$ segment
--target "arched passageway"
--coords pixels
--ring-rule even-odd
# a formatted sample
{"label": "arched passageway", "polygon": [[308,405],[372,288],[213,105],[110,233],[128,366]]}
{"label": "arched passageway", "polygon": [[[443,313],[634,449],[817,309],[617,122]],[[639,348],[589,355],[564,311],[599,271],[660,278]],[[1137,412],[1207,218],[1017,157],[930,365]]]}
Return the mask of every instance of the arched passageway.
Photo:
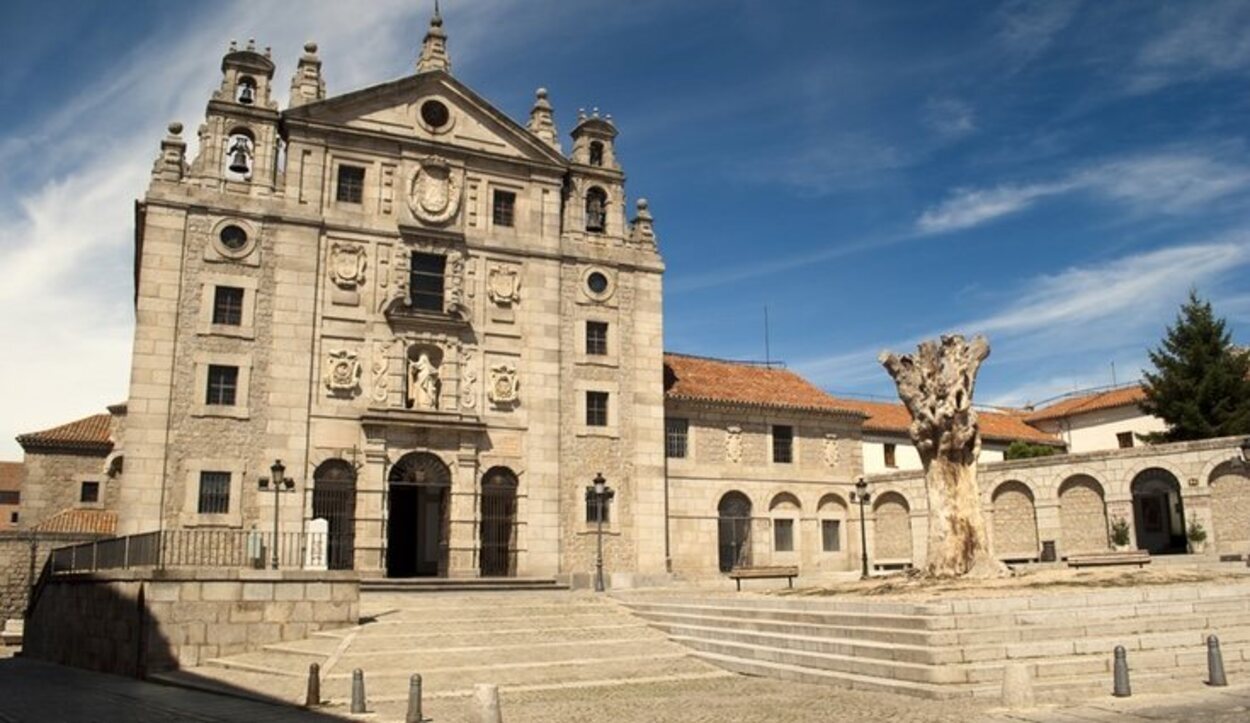
{"label": "arched passageway", "polygon": [[388,486],[387,563],[387,577],[446,576],[448,563],[450,470],[437,456],[428,453],[416,452],[404,456],[390,469]]}

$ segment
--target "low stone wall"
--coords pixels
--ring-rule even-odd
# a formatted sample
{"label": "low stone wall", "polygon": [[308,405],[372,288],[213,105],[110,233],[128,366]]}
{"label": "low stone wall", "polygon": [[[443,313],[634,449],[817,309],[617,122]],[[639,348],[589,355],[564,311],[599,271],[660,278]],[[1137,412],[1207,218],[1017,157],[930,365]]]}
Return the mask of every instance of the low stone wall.
{"label": "low stone wall", "polygon": [[32,549],[30,532],[0,532],[0,627],[8,619],[19,619],[24,616],[32,577],[37,577],[53,548],[89,541],[100,537],[95,535],[79,535],[68,533],[40,533],[34,540],[35,544]]}
{"label": "low stone wall", "polygon": [[148,673],[197,665],[210,658],[246,652],[271,643],[301,639],[316,631],[357,624],[359,617],[359,580],[352,572],[265,571],[204,569],[110,571],[54,576],[42,591],[26,624],[23,655],[91,670],[142,677]]}

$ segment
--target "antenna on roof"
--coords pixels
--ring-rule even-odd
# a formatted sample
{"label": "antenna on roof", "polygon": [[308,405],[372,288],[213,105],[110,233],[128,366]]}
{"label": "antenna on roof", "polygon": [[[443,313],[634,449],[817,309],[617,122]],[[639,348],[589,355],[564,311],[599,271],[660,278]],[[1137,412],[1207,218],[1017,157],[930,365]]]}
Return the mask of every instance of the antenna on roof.
{"label": "antenna on roof", "polygon": [[1112,385],[1113,387],[1117,385],[1115,363],[1113,359],[1111,362],[1111,371]]}
{"label": "antenna on roof", "polygon": [[771,368],[770,346],[769,321],[768,306],[764,305],[764,332],[765,354],[765,367]]}

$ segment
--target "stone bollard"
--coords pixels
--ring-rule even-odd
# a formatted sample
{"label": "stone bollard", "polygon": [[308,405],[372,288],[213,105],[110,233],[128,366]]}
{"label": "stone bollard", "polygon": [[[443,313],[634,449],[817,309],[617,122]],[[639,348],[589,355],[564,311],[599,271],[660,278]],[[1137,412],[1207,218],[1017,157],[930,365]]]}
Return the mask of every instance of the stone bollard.
{"label": "stone bollard", "polygon": [[502,718],[499,699],[498,686],[494,684],[476,684],[474,688],[474,694],[470,719],[474,723],[502,723]]}
{"label": "stone bollard", "polygon": [[1009,708],[1024,708],[1031,707],[1035,704],[1032,678],[1029,667],[1025,663],[1011,662],[1004,667],[1002,690],[1002,706]]}
{"label": "stone bollard", "polygon": [[320,687],[320,668],[319,663],[310,663],[305,704],[306,707],[312,707],[319,706],[321,702]]}
{"label": "stone bollard", "polygon": [[1127,697],[1131,696],[1131,688],[1130,684],[1126,650],[1123,646],[1116,646],[1114,650],[1114,680],[1113,695],[1117,697]]}
{"label": "stone bollard", "polygon": [[366,712],[366,702],[363,670],[358,668],[353,670],[352,677],[352,684],[350,712],[354,714]]}
{"label": "stone bollard", "polygon": [[422,678],[420,674],[413,674],[410,679],[407,713],[405,719],[405,723],[425,723],[426,720],[423,715],[422,706]]}
{"label": "stone bollard", "polygon": [[1224,667],[1222,657],[1219,641],[1216,635],[1211,635],[1207,638],[1208,654],[1208,666],[1209,672],[1207,684],[1211,686],[1222,687],[1228,685]]}

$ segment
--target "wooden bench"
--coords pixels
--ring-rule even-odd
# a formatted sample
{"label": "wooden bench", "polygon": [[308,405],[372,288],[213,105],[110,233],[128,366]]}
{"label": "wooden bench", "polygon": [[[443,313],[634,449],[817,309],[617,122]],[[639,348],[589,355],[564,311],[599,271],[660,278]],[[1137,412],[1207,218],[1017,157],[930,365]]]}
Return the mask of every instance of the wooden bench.
{"label": "wooden bench", "polygon": [[798,566],[774,566],[770,567],[735,567],[728,573],[728,577],[737,583],[737,590],[741,592],[741,580],[746,579],[774,579],[787,578],[789,588],[793,588],[793,580],[798,574]]}
{"label": "wooden bench", "polygon": [[1067,564],[1074,568],[1102,566],[1114,566],[1135,565],[1142,568],[1151,562],[1150,554],[1142,549],[1133,551],[1098,553],[1071,555],[1067,557]]}

